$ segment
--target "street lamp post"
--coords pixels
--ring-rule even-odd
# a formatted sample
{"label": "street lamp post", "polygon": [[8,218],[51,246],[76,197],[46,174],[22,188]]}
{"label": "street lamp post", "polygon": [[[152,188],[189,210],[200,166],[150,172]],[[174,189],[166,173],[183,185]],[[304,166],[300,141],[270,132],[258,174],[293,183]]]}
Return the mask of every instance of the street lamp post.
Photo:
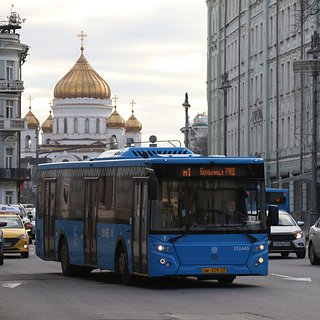
{"label": "street lamp post", "polygon": [[182,105],[185,109],[185,142],[185,147],[188,148],[189,148],[189,121],[188,110],[191,106],[188,101],[188,93],[185,93],[185,101]]}
{"label": "street lamp post", "polygon": [[[317,93],[317,85],[318,71],[316,67],[312,71],[312,92],[313,96],[312,101],[312,145],[311,162],[312,160],[311,167],[311,204],[310,221],[310,225],[313,225],[316,221],[318,216],[317,195]],[[311,55],[314,60],[318,60],[320,53],[320,42],[319,33],[315,31],[311,39],[311,47],[307,53]]]}
{"label": "street lamp post", "polygon": [[228,118],[227,107],[227,95],[228,89],[232,88],[228,79],[228,74],[226,71],[223,75],[222,73],[222,84],[220,88],[222,91],[223,89],[224,101],[224,114],[223,129],[224,135],[223,133],[224,139],[224,155],[227,156],[227,122]]}

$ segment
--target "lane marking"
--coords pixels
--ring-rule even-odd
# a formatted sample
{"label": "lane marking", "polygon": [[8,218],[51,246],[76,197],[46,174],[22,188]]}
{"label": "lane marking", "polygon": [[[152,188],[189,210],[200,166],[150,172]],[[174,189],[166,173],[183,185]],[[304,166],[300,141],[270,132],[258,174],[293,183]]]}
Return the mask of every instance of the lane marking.
{"label": "lane marking", "polygon": [[299,278],[283,275],[271,273],[271,275],[282,278],[285,280],[298,281],[308,282],[312,282],[312,279],[309,277],[303,278]]}
{"label": "lane marking", "polygon": [[14,288],[22,284],[23,283],[5,283],[1,285],[2,287],[9,288],[13,289]]}

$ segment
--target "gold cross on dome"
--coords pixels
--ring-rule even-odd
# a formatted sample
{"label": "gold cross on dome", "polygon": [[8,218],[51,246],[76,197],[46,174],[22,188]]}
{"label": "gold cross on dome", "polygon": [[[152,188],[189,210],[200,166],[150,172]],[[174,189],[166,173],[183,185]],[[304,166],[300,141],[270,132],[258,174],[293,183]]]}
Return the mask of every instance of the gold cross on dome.
{"label": "gold cross on dome", "polygon": [[30,94],[28,98],[29,102],[29,108],[31,111],[31,103],[33,99],[31,95]]}
{"label": "gold cross on dome", "polygon": [[134,110],[134,105],[137,103],[132,99],[133,100],[129,103],[132,105],[132,113]]}
{"label": "gold cross on dome", "polygon": [[114,101],[115,108],[116,107],[116,103],[119,98],[116,94],[115,94],[113,98],[112,98]]}
{"label": "gold cross on dome", "polygon": [[84,38],[87,37],[87,33],[86,35],[83,30],[82,32],[81,30],[80,34],[76,35],[80,38],[81,43],[81,47],[83,47],[84,43]]}

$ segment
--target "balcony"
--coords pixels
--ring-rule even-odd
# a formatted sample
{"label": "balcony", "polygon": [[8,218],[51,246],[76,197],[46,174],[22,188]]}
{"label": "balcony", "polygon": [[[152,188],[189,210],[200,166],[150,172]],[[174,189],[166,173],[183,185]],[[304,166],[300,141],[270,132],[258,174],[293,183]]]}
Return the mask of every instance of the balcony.
{"label": "balcony", "polygon": [[0,93],[5,93],[11,92],[9,93],[19,92],[23,92],[24,88],[23,83],[23,81],[17,80],[10,80],[12,81],[4,80],[0,80]]}
{"label": "balcony", "polygon": [[30,169],[14,168],[0,168],[0,181],[6,180],[9,181],[30,181],[31,179],[31,171]]}
{"label": "balcony", "polygon": [[1,130],[6,131],[21,131],[26,129],[26,123],[24,119],[16,118],[17,119],[12,119],[8,118],[2,119],[0,117],[0,132]]}

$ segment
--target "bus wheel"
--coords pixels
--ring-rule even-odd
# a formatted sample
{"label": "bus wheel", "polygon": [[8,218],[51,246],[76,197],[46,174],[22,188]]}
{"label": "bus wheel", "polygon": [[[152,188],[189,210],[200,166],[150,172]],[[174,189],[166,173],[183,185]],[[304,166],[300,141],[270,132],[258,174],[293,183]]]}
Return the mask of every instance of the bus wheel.
{"label": "bus wheel", "polygon": [[128,265],[128,258],[126,253],[123,248],[119,253],[117,261],[117,270],[120,277],[122,283],[126,285],[128,285],[132,284],[133,277],[129,274]]}
{"label": "bus wheel", "polygon": [[235,276],[222,276],[217,279],[220,284],[231,284],[234,280],[237,277]]}
{"label": "bus wheel", "polygon": [[60,258],[63,275],[68,276],[72,276],[74,275],[76,271],[76,267],[70,264],[69,261],[69,257],[68,248],[67,244],[65,240],[63,240],[60,247]]}

